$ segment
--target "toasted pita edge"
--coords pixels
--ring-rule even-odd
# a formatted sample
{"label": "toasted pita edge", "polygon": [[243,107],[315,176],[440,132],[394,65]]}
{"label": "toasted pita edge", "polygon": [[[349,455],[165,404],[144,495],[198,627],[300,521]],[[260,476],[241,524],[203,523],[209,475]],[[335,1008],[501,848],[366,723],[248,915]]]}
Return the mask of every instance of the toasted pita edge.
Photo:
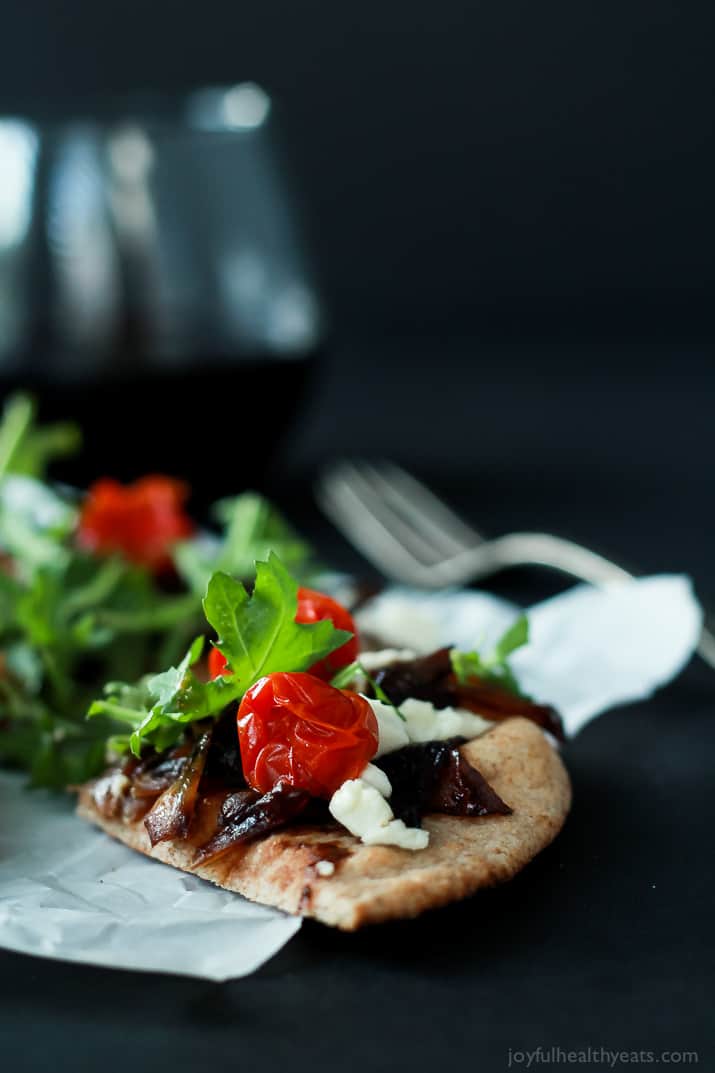
{"label": "toasted pita edge", "polygon": [[[225,857],[201,867],[192,865],[197,839],[161,843],[152,849],[143,822],[104,818],[93,803],[91,782],[81,788],[77,813],[131,848],[258,902],[350,931],[371,923],[414,916],[511,878],[556,837],[566,818],[571,802],[570,780],[560,757],[539,728],[523,718],[508,719],[461,748],[466,757],[513,809],[512,815],[469,818],[435,815],[425,816],[424,825],[430,832],[430,845],[417,853],[392,847],[364,845],[339,827],[293,826],[231,851]],[[321,859],[334,862],[334,873],[324,877],[317,867]]]}

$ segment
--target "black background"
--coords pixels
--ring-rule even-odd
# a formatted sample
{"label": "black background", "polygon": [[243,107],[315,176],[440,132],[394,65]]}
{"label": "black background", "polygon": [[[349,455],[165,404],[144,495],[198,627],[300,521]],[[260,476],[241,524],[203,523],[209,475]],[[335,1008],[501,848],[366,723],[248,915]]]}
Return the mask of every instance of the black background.
{"label": "black background", "polygon": [[[31,0],[7,11],[0,40],[0,109],[41,114],[92,111],[102,98],[144,88],[181,92],[197,83],[254,78],[275,93],[287,152],[305,202],[338,340],[272,470],[269,487],[292,517],[338,565],[361,568],[359,560],[319,516],[311,499],[310,476],[326,455],[354,452],[396,457],[433,482],[488,534],[536,526],[575,537],[649,570],[687,570],[705,596],[713,592],[713,408],[712,5],[705,3],[444,3],[322,4],[53,4]],[[559,840],[510,885],[420,919],[347,937],[311,924],[258,975],[224,985],[122,973],[0,954],[0,1023],[7,1069],[150,1069],[259,1068],[263,1070],[507,1068],[508,1052],[538,1047],[699,1051],[701,1070],[713,1064],[712,793],[713,673],[696,663],[649,702],[602,716],[565,749],[576,792],[573,812]],[[510,574],[493,588],[528,602],[548,590],[535,575]]]}
{"label": "black background", "polygon": [[706,0],[557,0],[553,2],[458,0],[370,0],[366,3],[272,0],[251,4],[221,0],[186,2],[6,0],[0,43],[0,110],[39,115],[94,114],[110,97],[121,102],[143,90],[177,94],[200,84],[255,79],[274,94],[286,149],[312,221],[313,244],[338,331],[349,335],[413,331],[451,334],[608,336],[701,337],[712,329],[713,253],[713,5]]}

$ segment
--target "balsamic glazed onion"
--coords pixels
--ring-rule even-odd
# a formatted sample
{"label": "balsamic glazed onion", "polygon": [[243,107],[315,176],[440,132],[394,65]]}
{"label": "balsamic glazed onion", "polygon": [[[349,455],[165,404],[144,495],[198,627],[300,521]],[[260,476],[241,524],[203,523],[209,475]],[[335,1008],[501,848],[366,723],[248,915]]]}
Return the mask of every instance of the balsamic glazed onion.
{"label": "balsamic glazed onion", "polygon": [[219,814],[217,830],[211,839],[199,849],[194,860],[195,865],[205,864],[218,858],[237,845],[245,843],[286,825],[303,812],[312,799],[307,792],[280,784],[272,790],[262,795],[250,790],[233,793],[226,798]]}
{"label": "balsamic glazed onion", "polygon": [[184,838],[188,835],[196,804],[199,788],[212,738],[212,730],[209,729],[202,734],[176,780],[160,795],[144,819],[144,824],[148,833],[152,846],[169,839]]}
{"label": "balsamic glazed onion", "polygon": [[466,739],[454,738],[446,741],[437,741],[408,745],[373,762],[385,772],[392,786],[390,804],[396,817],[403,820],[407,826],[421,826],[421,816],[432,811],[461,816],[483,816],[493,814],[508,815],[513,811],[498,795],[480,773],[461,754],[458,747]]}

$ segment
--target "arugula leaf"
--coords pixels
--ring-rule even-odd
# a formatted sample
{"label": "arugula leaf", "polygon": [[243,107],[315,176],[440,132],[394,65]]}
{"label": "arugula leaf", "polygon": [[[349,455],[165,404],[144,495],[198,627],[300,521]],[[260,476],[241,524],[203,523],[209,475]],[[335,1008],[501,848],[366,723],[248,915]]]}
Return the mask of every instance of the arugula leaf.
{"label": "arugula leaf", "polygon": [[295,623],[298,584],[272,552],[267,562],[256,562],[256,582],[251,598],[241,583],[225,573],[217,572],[211,577],[204,602],[206,618],[219,637],[216,645],[226,657],[231,672],[207,682],[202,681],[192,669],[202,656],[204,637],[194,641],[179,664],[159,674],[142,679],[135,687],[111,682],[105,689],[106,699],[95,700],[89,708],[88,717],[105,716],[130,728],[129,735],[112,736],[110,746],[119,751],[129,749],[138,757],[146,744],[162,751],[182,738],[186,724],[218,716],[230,703],[236,701],[260,678],[275,671],[303,671],[341,646],[352,636],[349,632],[336,629],[329,620],[310,624]]}
{"label": "arugula leaf", "polygon": [[521,615],[506,631],[495,645],[493,657],[496,662],[503,663],[512,652],[527,644],[529,640],[529,623],[526,615]]}
{"label": "arugula leaf", "polygon": [[450,652],[450,658],[453,670],[460,683],[468,683],[471,678],[478,678],[499,684],[518,696],[524,696],[508,663],[508,658],[514,651],[528,643],[529,637],[529,628],[527,616],[521,615],[507,630],[495,645],[491,653],[485,656],[480,655],[477,651],[465,652],[453,648]]}
{"label": "arugula leaf", "polygon": [[140,756],[144,745],[149,744],[162,751],[180,740],[186,723],[200,720],[219,713],[240,694],[239,685],[228,676],[203,683],[190,669],[201,657],[205,642],[204,637],[198,637],[190,646],[181,662],[176,666],[153,676],[146,676],[135,686],[110,682],[105,688],[107,699],[94,701],[89,708],[88,717],[106,716],[129,727],[132,733],[125,736],[113,736],[109,743],[116,752],[130,749],[134,755]]}
{"label": "arugula leaf", "polygon": [[223,535],[219,540],[203,534],[178,544],[174,550],[174,559],[179,573],[193,591],[203,595],[212,574],[221,571],[243,580],[253,577],[255,561],[266,559],[270,551],[275,552],[287,569],[294,573],[304,573],[311,558],[311,549],[298,535],[269,500],[255,492],[247,492],[233,498],[220,501],[213,506],[212,513],[223,529]]}
{"label": "arugula leaf", "polygon": [[248,491],[232,499],[219,501],[213,508],[214,517],[227,528],[224,543],[216,568],[241,577],[252,576],[255,561],[264,559],[272,551],[278,555],[285,568],[294,573],[306,564],[312,553],[310,548],[269,500],[257,493]]}
{"label": "arugula leaf", "polygon": [[340,689],[344,689],[351,685],[358,674],[363,674],[367,679],[367,675],[359,660],[356,660],[340,669],[331,679],[330,684],[334,687]]}
{"label": "arugula leaf", "polygon": [[[28,768],[33,784],[60,786],[67,781],[82,781],[102,768],[107,738],[117,729],[118,713],[108,707],[103,721],[89,727],[81,717],[96,686],[82,684],[104,678],[141,675],[156,652],[158,634],[195,624],[200,604],[193,595],[176,597],[160,595],[145,572],[119,559],[97,559],[67,547],[65,556],[32,568],[25,583],[0,572],[0,642],[6,674],[0,680],[0,759]],[[146,715],[142,709],[138,722]]]}
{"label": "arugula leaf", "polygon": [[81,444],[81,435],[76,425],[69,423],[59,423],[41,427],[36,425],[36,404],[29,395],[19,394],[10,398],[4,407],[0,428],[0,477],[12,472],[38,478],[44,477],[48,464],[55,458],[75,453]]}
{"label": "arugula leaf", "polygon": [[256,581],[253,594],[250,598],[242,584],[227,574],[220,572],[212,576],[204,602],[205,616],[218,635],[217,645],[245,691],[261,677],[275,671],[302,671],[324,658],[348,641],[353,634],[335,628],[329,619],[309,624],[295,623],[298,584],[272,551],[267,562],[256,562]]}

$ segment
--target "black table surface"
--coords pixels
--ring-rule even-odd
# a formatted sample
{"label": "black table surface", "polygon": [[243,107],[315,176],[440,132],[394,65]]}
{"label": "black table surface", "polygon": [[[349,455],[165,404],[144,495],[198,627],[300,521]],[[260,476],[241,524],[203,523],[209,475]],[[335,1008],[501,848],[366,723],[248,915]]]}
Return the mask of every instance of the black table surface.
{"label": "black table surface", "polygon": [[[713,747],[715,743],[715,677],[695,660],[681,676],[651,699],[604,715],[581,732],[563,751],[574,785],[574,807],[561,837],[512,882],[411,922],[393,923],[346,936],[311,922],[256,975],[225,984],[80,966],[0,952],[0,1033],[3,1069],[43,1071],[71,1062],[74,1070],[167,1069],[177,1072],[227,1068],[286,1070],[508,1069],[530,1068],[620,1068],[637,1051],[642,1063],[691,1064],[713,1069]],[[714,592],[712,479],[713,353],[708,346],[499,347],[422,341],[345,347],[322,372],[269,484],[291,515],[338,565],[360,569],[360,561],[320,517],[310,499],[309,476],[327,453],[368,452],[407,461],[487,532],[539,527],[575,537],[649,570],[688,571],[703,593]],[[516,572],[495,581],[491,589],[527,602],[552,590],[542,575]],[[628,1052],[615,1062],[604,1052]]]}

